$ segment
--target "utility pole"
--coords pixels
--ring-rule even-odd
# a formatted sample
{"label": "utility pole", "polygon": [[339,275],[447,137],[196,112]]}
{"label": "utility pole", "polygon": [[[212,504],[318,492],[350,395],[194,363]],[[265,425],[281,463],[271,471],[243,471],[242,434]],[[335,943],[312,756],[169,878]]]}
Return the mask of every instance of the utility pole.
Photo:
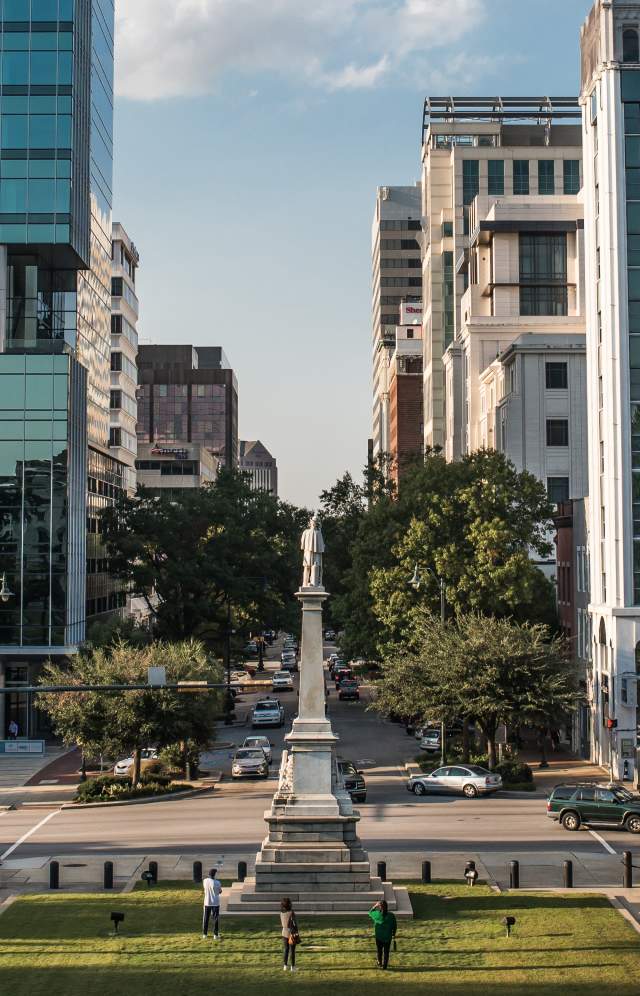
{"label": "utility pole", "polygon": [[225,716],[225,725],[230,726],[232,723],[231,713],[232,713],[231,688],[231,637],[232,633],[231,624],[232,618],[230,597],[227,595],[227,613],[225,639],[226,689]]}

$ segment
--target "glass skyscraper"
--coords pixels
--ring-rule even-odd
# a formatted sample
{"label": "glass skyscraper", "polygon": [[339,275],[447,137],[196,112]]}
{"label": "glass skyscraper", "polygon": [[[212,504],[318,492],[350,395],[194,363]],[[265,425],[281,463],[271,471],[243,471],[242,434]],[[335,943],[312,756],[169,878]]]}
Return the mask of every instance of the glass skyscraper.
{"label": "glass skyscraper", "polygon": [[109,578],[99,530],[99,512],[122,488],[122,467],[109,453],[109,432],[114,0],[0,0],[0,570],[12,595],[0,605],[0,678],[17,686],[0,718],[0,739],[10,718],[16,718],[23,734],[31,719],[22,708],[19,689],[48,656],[70,654],[85,637],[88,603],[93,614],[115,610],[123,599]]}

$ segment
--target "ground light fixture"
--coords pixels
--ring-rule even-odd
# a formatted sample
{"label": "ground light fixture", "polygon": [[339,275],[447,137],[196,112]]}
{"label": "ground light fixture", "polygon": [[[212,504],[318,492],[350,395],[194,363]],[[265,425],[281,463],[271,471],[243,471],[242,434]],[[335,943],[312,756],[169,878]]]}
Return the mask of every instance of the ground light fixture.
{"label": "ground light fixture", "polygon": [[1,578],[0,591],[0,599],[3,603],[7,603],[14,595],[14,594],[8,586],[5,573],[3,573]]}
{"label": "ground light fixture", "polygon": [[466,864],[464,873],[464,877],[469,887],[473,887],[478,879],[478,873],[475,862],[470,860]]}
{"label": "ground light fixture", "polygon": [[147,887],[151,887],[151,885],[155,883],[155,877],[152,871],[147,870],[141,874],[141,879],[147,883]]}
{"label": "ground light fixture", "polygon": [[512,929],[516,924],[516,918],[513,916],[505,916],[502,921],[502,923],[506,930],[506,936],[510,938]]}
{"label": "ground light fixture", "polygon": [[110,913],[110,921],[114,924],[114,934],[118,934],[119,924],[123,922],[125,918],[125,913],[115,911]]}

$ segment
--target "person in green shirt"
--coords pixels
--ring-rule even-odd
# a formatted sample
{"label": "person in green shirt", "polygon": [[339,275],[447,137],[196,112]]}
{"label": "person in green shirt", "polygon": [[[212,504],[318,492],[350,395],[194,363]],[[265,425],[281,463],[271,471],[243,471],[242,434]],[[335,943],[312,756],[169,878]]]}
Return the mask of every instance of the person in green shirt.
{"label": "person in green shirt", "polygon": [[371,909],[368,914],[374,924],[375,938],[377,950],[377,965],[385,971],[388,965],[391,943],[395,938],[397,927],[396,915],[389,911],[387,902],[382,900]]}

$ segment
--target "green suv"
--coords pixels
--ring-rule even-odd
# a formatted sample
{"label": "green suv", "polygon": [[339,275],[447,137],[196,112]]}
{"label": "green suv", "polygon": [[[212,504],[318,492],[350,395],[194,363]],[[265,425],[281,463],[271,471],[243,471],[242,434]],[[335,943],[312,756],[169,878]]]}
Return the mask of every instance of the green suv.
{"label": "green suv", "polygon": [[619,827],[635,834],[640,834],[640,797],[633,795],[625,789],[614,786],[605,786],[589,784],[559,785],[552,790],[547,803],[547,817],[560,822],[565,829],[576,832],[581,825],[590,826],[603,825]]}

